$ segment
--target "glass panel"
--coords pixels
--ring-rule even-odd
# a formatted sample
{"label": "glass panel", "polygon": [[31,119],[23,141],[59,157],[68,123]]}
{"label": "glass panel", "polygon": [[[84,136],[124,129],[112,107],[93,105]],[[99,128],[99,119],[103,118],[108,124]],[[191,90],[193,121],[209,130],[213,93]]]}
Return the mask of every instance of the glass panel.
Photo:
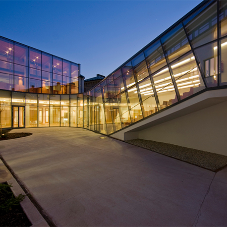
{"label": "glass panel", "polygon": [[227,1],[225,0],[219,0],[220,10],[219,18],[220,24],[220,36],[226,36],[227,34]]}
{"label": "glass panel", "polygon": [[59,107],[51,106],[50,109],[50,126],[60,126],[60,105]]}
{"label": "glass panel", "polygon": [[55,57],[53,57],[53,73],[60,74],[62,74],[62,59]]}
{"label": "glass panel", "polygon": [[221,75],[220,78],[220,85],[227,85],[227,38],[221,40],[221,53],[220,70]]}
{"label": "glass panel", "polygon": [[30,78],[37,79],[41,80],[41,71],[37,69],[31,68],[30,67],[30,71],[29,69],[30,73],[29,78],[32,79]]}
{"label": "glass panel", "polygon": [[69,107],[63,106],[61,106],[61,126],[69,126]]}
{"label": "glass panel", "polygon": [[121,70],[120,69],[116,71],[112,74],[114,79],[116,79],[120,76],[122,75]]}
{"label": "glass panel", "polygon": [[160,41],[157,41],[157,42],[153,44],[144,51],[147,62],[150,72],[150,73],[154,73],[155,72],[166,65],[166,60],[161,46]]}
{"label": "glass panel", "polygon": [[13,75],[8,74],[0,73],[0,89],[9,90],[13,90]]}
{"label": "glass panel", "polygon": [[44,71],[42,71],[42,80],[46,80],[52,82],[52,73]]}
{"label": "glass panel", "polygon": [[52,72],[52,56],[48,54],[44,53],[42,53],[42,70],[50,72]]}
{"label": "glass panel", "polygon": [[72,64],[71,62],[71,77],[73,82],[78,81],[78,79],[79,69],[77,64]]}
{"label": "glass panel", "polygon": [[69,106],[69,95],[61,95],[61,106]]}
{"label": "glass panel", "polygon": [[37,95],[27,94],[26,97],[26,127],[37,127],[37,119],[38,121],[37,115],[38,117],[37,112],[38,108],[37,107]]}
{"label": "glass panel", "polygon": [[27,90],[28,86],[28,79],[23,77],[14,76],[14,91],[15,91],[27,92],[28,88]]}
{"label": "glass panel", "polygon": [[2,60],[12,62],[13,60],[13,42],[6,40],[2,38],[0,38],[0,60]]}
{"label": "glass panel", "polygon": [[183,28],[181,24],[179,25],[173,29],[163,37],[161,38],[163,45],[164,50],[169,61],[170,62],[181,56],[191,50],[190,46],[187,39],[186,35]]}
{"label": "glass panel", "polygon": [[29,92],[34,93],[41,93],[41,80],[37,80],[30,78],[29,81]]}
{"label": "glass panel", "polygon": [[134,73],[137,78],[137,80],[138,82],[145,78],[149,75],[146,62],[144,61],[142,62],[134,68]]}
{"label": "glass panel", "polygon": [[217,61],[217,44],[215,41],[214,43],[201,47],[195,50],[195,53],[199,62],[199,67],[200,65],[201,70],[205,76],[205,80],[207,85],[207,87],[212,87],[217,86],[217,76],[218,72]]}
{"label": "glass panel", "polygon": [[19,127],[24,127],[24,107],[19,107]]}
{"label": "glass panel", "polygon": [[51,93],[56,94],[61,94],[61,83],[59,82],[53,82],[53,92]]}
{"label": "glass panel", "polygon": [[163,109],[177,102],[178,100],[176,94],[169,71],[168,67],[166,67],[166,68],[153,75],[154,84],[156,89],[160,105],[160,108]]}
{"label": "glass panel", "polygon": [[49,94],[51,93],[51,83],[48,81],[42,80],[42,93]]}
{"label": "glass panel", "polygon": [[26,105],[35,106],[37,106],[37,94],[31,94],[27,93],[26,96]]}
{"label": "glass panel", "polygon": [[70,105],[73,106],[77,106],[78,105],[77,102],[77,95],[70,95]]}
{"label": "glass panel", "polygon": [[50,105],[53,106],[60,106],[60,95],[50,95]]}
{"label": "glass panel", "polygon": [[70,107],[71,110],[70,115],[70,126],[73,127],[77,127],[77,111],[78,107]]}
{"label": "glass panel", "polygon": [[8,128],[11,127],[11,96],[11,92],[5,91],[0,91],[0,108],[1,112],[0,119],[0,127],[4,128]]}
{"label": "glass panel", "polygon": [[[144,117],[146,117],[158,111],[157,105],[155,100],[153,88],[151,84],[150,78],[149,78],[144,81],[140,83],[139,82],[139,87],[141,98],[143,103],[143,107]],[[134,92],[136,92],[135,90]]]}
{"label": "glass panel", "polygon": [[19,117],[19,108],[17,107],[13,107],[13,127],[16,128],[20,125],[18,123]]}
{"label": "glass panel", "polygon": [[125,90],[124,83],[121,75],[120,78],[119,76],[116,80],[115,78],[114,82],[116,94],[119,94],[120,92]]}
{"label": "glass panel", "polygon": [[40,69],[41,69],[41,51],[38,51],[30,48],[29,51],[29,66],[33,68]]}
{"label": "glass panel", "polygon": [[13,74],[13,64],[5,61],[0,61],[0,72],[9,74]]}
{"label": "glass panel", "polygon": [[38,109],[39,127],[49,127],[49,95],[47,95],[39,94],[38,97],[38,105],[39,105]]}
{"label": "glass panel", "polygon": [[20,45],[21,44],[15,44],[14,47],[14,63],[17,63],[18,64],[27,66],[28,64],[28,47]]}
{"label": "glass panel", "polygon": [[78,127],[83,127],[83,106],[79,106],[78,109]]}
{"label": "glass panel", "polygon": [[186,26],[186,30],[193,46],[194,48],[209,42],[215,39],[217,39],[217,7],[216,3],[215,3],[210,6],[206,8],[203,5],[202,9],[204,9],[202,13],[200,9],[183,22]]}
{"label": "glass panel", "polygon": [[135,83],[135,81],[132,67],[130,62],[126,64],[122,69],[123,77],[126,83],[127,88],[128,88],[134,85]]}
{"label": "glass panel", "polygon": [[24,107],[25,103],[25,93],[13,92],[12,93],[12,105],[17,105],[18,107],[18,105],[22,106],[23,105]]}
{"label": "glass panel", "polygon": [[181,98],[182,99],[183,99],[204,89],[205,87],[197,66],[194,55],[191,53],[181,58],[172,64],[171,66],[175,79]]}
{"label": "glass panel", "polygon": [[71,76],[70,67],[70,62],[63,60],[63,75],[69,77]]}
{"label": "glass panel", "polygon": [[28,68],[23,66],[14,64],[14,75],[22,77],[28,77]]}
{"label": "glass panel", "polygon": [[61,85],[62,83],[62,75],[54,74],[53,75],[53,82],[60,82]]}
{"label": "glass panel", "polygon": [[109,134],[113,132],[113,123],[112,114],[112,110],[110,106],[110,104],[108,101],[106,104],[105,102],[105,106],[104,110],[105,114],[105,119],[107,134]]}
{"label": "glass panel", "polygon": [[[76,94],[80,91],[78,91],[78,87],[75,85],[76,84],[72,82],[70,86],[71,92],[71,94]],[[77,83],[78,85],[78,82]]]}

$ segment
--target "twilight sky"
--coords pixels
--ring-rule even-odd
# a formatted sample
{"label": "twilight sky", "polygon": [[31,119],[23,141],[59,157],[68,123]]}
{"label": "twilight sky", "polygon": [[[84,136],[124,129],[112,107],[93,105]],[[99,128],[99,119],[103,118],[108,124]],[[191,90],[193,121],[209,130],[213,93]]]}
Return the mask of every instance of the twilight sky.
{"label": "twilight sky", "polygon": [[93,77],[98,73],[107,76],[128,59],[197,5],[202,1],[200,0],[109,0],[60,1],[31,1],[10,1],[12,0],[4,1],[0,0],[0,35],[5,37],[72,61],[81,64],[81,74],[88,78]]}

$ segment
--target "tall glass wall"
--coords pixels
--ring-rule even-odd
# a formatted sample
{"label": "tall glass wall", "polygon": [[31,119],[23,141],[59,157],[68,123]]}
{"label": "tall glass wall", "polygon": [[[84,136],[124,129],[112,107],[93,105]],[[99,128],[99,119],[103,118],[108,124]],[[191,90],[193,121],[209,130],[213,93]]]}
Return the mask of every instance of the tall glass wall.
{"label": "tall glass wall", "polygon": [[0,38],[0,89],[14,91],[27,92],[32,93],[55,94],[74,94],[78,93],[78,85],[79,65],[63,59],[32,48],[1,37]]}

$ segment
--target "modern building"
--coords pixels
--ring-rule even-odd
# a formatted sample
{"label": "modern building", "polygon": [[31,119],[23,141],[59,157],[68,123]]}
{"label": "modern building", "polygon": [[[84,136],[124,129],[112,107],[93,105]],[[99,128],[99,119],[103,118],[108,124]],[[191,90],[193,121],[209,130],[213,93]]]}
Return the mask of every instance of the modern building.
{"label": "modern building", "polygon": [[[135,138],[150,139],[227,155],[225,143],[227,122],[227,1],[219,0],[205,0],[123,64],[89,91],[83,94],[75,94],[78,86],[75,81],[78,77],[79,65],[69,62],[72,71],[66,70],[66,61],[22,45],[12,41],[1,38],[0,49],[1,65],[1,89],[2,121],[3,127],[37,127],[64,126],[81,127],[124,140]],[[36,55],[41,60],[36,64]],[[49,86],[46,88],[46,80]]]}
{"label": "modern building", "polygon": [[88,92],[90,90],[94,87],[105,78],[105,76],[98,74],[96,75],[98,76],[90,78],[85,80],[84,83],[84,92]]}

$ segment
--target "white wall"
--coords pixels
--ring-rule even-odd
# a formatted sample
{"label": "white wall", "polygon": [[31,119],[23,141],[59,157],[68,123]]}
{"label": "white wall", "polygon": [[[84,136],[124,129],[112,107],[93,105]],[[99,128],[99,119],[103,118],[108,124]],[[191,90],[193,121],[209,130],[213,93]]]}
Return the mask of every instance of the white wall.
{"label": "white wall", "polygon": [[222,154],[227,155],[227,101],[211,106],[172,120],[141,130],[135,133],[135,137],[142,139],[151,140],[162,142],[169,143],[186,147],[198,149],[214,153]]}

